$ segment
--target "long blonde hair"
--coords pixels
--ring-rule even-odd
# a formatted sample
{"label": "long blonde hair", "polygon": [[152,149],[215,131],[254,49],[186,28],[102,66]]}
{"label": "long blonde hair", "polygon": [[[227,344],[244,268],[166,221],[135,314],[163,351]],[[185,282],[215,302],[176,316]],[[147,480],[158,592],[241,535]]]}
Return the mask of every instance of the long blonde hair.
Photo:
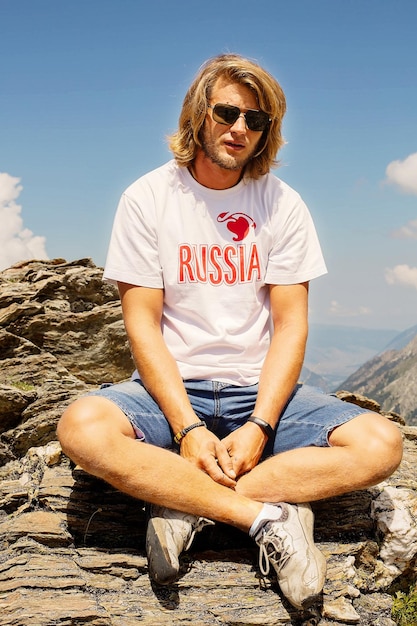
{"label": "long blonde hair", "polygon": [[286,100],[282,89],[276,80],[269,73],[256,63],[235,54],[223,54],[208,60],[201,68],[185,96],[179,120],[178,130],[169,137],[169,146],[180,166],[190,166],[195,157],[197,151],[201,146],[201,138],[200,134],[206,115],[213,88],[220,77],[245,86],[253,91],[257,99],[259,107],[270,115],[271,121],[269,126],[264,132],[258,145],[258,150],[246,166],[244,175],[254,179],[269,172],[271,168],[277,165],[276,156],[278,151],[285,142],[281,132],[282,122],[286,109]]}

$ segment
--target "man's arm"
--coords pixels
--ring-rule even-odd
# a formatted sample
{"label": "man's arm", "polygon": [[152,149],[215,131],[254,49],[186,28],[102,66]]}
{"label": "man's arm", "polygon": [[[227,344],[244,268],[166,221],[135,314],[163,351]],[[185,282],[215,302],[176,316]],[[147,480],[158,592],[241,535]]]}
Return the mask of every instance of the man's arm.
{"label": "man's arm", "polygon": [[163,290],[118,283],[126,331],[129,339],[133,357],[143,383],[151,395],[157,402],[170,424],[175,434],[187,426],[198,421],[189,401],[176,363],[166,346],[161,333],[161,320],[163,304]]}
{"label": "man's arm", "polygon": [[[261,371],[257,398],[253,412],[253,415],[265,421],[274,429],[284,407],[298,380],[303,362],[308,331],[308,283],[290,285],[270,285],[270,307],[274,330],[270,346]],[[261,428],[253,422],[249,422],[223,440],[234,462],[234,468],[238,476],[250,470],[257,464],[267,441],[267,437]]]}
{"label": "man's arm", "polygon": [[[177,365],[166,345],[161,332],[161,322],[163,307],[163,290],[136,286],[123,283],[118,283],[126,332],[129,338],[132,354],[143,384],[158,404],[175,434],[190,425],[199,421],[190,403]],[[235,484],[231,461],[224,445],[215,435],[204,428],[197,428],[190,431],[181,442],[181,454],[202,469],[218,482],[231,487]]]}
{"label": "man's arm", "polygon": [[257,399],[254,409],[254,415],[266,421],[274,428],[277,423],[280,415],[298,380],[303,363],[308,332],[308,283],[290,285],[270,285],[270,303],[274,332],[271,342],[261,373]]}

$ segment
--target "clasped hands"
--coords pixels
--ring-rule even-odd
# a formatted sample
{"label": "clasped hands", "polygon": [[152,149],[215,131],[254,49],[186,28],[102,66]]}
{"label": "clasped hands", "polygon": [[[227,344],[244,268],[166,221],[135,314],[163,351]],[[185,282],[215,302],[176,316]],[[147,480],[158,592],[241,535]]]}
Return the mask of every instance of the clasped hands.
{"label": "clasped hands", "polygon": [[261,457],[267,438],[261,429],[256,424],[246,423],[221,440],[212,432],[204,428],[198,428],[189,432],[181,442],[180,453],[182,457],[188,460],[211,477],[216,482],[233,489],[239,477],[253,469]]}

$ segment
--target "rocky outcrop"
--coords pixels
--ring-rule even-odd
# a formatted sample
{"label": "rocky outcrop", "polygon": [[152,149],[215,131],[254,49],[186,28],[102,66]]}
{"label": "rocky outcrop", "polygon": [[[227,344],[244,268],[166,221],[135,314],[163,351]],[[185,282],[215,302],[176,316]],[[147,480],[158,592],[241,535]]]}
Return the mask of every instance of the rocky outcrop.
{"label": "rocky outcrop", "polygon": [[[262,580],[258,569],[256,549],[243,533],[219,524],[204,529],[182,561],[182,575],[177,584],[164,588],[153,587],[149,581],[144,547],[145,517],[144,504],[121,493],[73,466],[63,454],[54,434],[57,421],[66,404],[101,382],[116,381],[129,377],[132,367],[116,289],[101,282],[101,271],[89,259],[72,263],[56,260],[23,263],[0,273],[0,626],[38,626],[91,624],[95,626],[172,625],[181,624],[263,626],[318,623],[320,613],[322,626],[355,624],[393,626],[391,611],[393,590],[416,580],[417,529],[417,429],[407,426],[397,414],[389,414],[404,434],[405,455],[401,466],[390,479],[376,487],[314,504],[316,519],[316,541],[327,557],[328,571],[322,606],[309,614],[297,614],[281,596],[273,579]],[[339,392],[343,399],[381,412],[380,406],[372,400],[346,392]]]}
{"label": "rocky outcrop", "polygon": [[0,273],[0,344],[1,348],[0,401],[2,432],[0,440],[0,463],[21,456],[30,448],[47,442],[54,437],[56,423],[64,408],[71,400],[101,382],[116,382],[128,377],[133,367],[122,319],[117,289],[102,282],[102,270],[87,259],[71,263],[57,259],[53,261],[43,261],[22,263]]}

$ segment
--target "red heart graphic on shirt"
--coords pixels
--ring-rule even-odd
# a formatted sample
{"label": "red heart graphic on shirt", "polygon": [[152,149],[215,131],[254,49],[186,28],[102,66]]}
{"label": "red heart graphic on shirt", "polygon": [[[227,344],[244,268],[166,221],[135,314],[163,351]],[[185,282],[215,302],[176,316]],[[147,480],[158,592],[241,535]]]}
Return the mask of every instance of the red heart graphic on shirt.
{"label": "red heart graphic on shirt", "polygon": [[233,241],[242,241],[248,234],[250,227],[256,228],[256,224],[253,219],[253,218],[243,213],[238,212],[231,214],[224,212],[218,215],[217,221],[222,222],[226,222],[227,229],[234,234]]}
{"label": "red heart graphic on shirt", "polygon": [[245,238],[248,233],[250,226],[247,219],[241,216],[237,218],[232,218],[227,222],[227,226],[228,230],[236,235],[233,239],[235,241],[241,241]]}

